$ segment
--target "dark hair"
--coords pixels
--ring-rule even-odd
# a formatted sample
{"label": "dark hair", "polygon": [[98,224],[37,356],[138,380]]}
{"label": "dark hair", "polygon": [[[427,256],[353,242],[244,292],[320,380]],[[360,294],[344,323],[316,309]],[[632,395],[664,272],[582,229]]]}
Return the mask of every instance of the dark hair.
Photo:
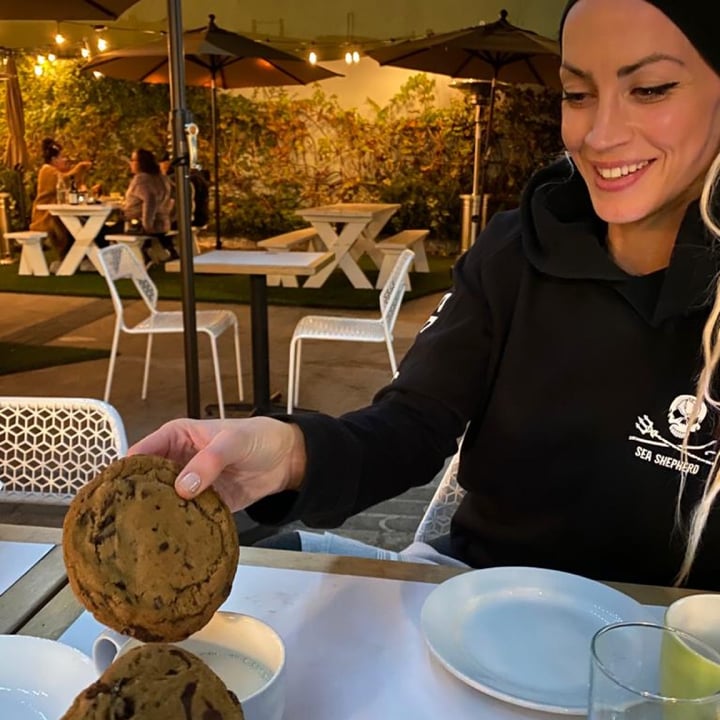
{"label": "dark hair", "polygon": [[139,171],[152,175],[156,175],[160,174],[160,168],[152,152],[142,148],[137,148],[135,152],[137,159]]}
{"label": "dark hair", "polygon": [[53,158],[59,156],[62,150],[62,146],[52,138],[47,137],[42,140],[41,149],[43,161],[44,163],[49,164]]}

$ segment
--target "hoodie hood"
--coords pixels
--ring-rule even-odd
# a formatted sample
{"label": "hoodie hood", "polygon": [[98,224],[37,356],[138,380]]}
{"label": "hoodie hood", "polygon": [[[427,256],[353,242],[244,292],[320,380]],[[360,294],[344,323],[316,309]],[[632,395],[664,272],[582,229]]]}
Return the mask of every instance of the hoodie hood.
{"label": "hoodie hood", "polygon": [[[616,265],[608,253],[606,241],[607,224],[595,214],[585,182],[569,160],[564,159],[534,174],[526,188],[521,203],[522,237],[527,258],[538,271],[556,278],[605,281],[614,285],[623,294],[633,277]],[[713,281],[720,271],[720,252],[716,241],[704,226],[697,201],[689,206],[682,223],[654,312],[645,319],[654,325],[676,315],[684,315],[708,305],[712,300]]]}

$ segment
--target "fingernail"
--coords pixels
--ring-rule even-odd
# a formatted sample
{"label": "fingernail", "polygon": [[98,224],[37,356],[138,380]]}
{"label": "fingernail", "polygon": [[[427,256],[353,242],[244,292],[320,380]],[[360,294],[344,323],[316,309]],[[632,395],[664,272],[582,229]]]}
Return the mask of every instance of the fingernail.
{"label": "fingernail", "polygon": [[190,495],[194,495],[199,489],[201,484],[201,480],[198,474],[193,472],[190,472],[178,479],[178,487],[184,492]]}

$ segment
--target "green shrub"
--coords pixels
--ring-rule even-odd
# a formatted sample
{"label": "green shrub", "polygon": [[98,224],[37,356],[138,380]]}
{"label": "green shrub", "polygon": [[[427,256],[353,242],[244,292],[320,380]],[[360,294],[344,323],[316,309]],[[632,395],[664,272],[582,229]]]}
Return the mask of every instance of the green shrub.
{"label": "green shrub", "polygon": [[[460,194],[471,192],[474,125],[473,100],[460,93],[446,108],[435,105],[434,82],[422,73],[411,77],[385,107],[369,101],[363,112],[341,107],[337,97],[327,94],[319,83],[309,98],[297,99],[291,89],[258,89],[250,98],[224,90],[218,93],[218,131],[222,233],[257,239],[302,225],[294,210],[300,207],[342,201],[400,202],[403,208],[393,217],[389,228],[428,227],[435,238],[460,242]],[[43,136],[56,136],[72,158],[93,160],[92,182],[101,182],[106,192],[123,192],[129,180],[127,159],[134,147],[143,146],[160,153],[168,144],[168,87],[93,77],[80,71],[80,62],[65,60],[48,66],[41,78],[34,75],[29,57],[18,61],[25,104],[26,136],[30,152],[37,153]],[[557,94],[540,89],[504,88],[497,93],[492,150],[487,163],[486,190],[493,193],[493,207],[514,205],[531,171],[560,150]],[[200,128],[200,155],[204,166],[212,170],[209,91],[203,88],[187,88],[188,106]],[[25,188],[32,188],[40,158],[25,175]],[[0,144],[6,130],[0,123]],[[0,185],[7,187],[5,176],[0,176]],[[19,188],[9,190],[19,199]]]}

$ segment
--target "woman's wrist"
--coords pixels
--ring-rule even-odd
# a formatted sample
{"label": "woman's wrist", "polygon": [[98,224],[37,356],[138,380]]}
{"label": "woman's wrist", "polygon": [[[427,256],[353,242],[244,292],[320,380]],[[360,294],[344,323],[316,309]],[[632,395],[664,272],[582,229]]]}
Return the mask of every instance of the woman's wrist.
{"label": "woman's wrist", "polygon": [[299,491],[303,484],[305,477],[307,465],[307,456],[304,436],[299,426],[291,423],[287,424],[293,435],[292,446],[290,452],[289,472],[286,490]]}

